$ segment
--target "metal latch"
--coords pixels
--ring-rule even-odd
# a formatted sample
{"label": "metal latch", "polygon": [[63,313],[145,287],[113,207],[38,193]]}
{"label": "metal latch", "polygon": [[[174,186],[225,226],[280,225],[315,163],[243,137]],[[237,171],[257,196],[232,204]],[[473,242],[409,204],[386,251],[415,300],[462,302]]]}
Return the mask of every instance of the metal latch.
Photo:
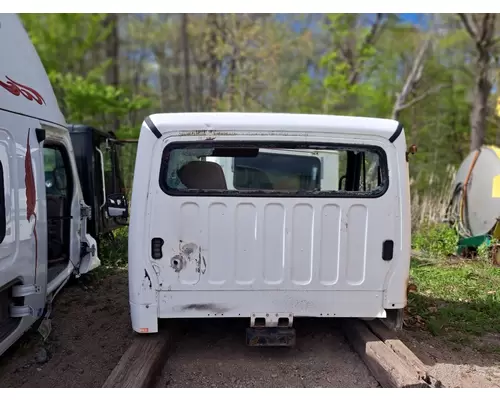
{"label": "metal latch", "polygon": [[92,246],[90,246],[85,242],[81,242],[81,247],[80,258],[82,258],[89,253],[94,257],[96,253],[96,247],[93,243]]}
{"label": "metal latch", "polygon": [[81,202],[80,208],[80,212],[81,218],[93,219],[92,218],[92,208],[82,203]]}

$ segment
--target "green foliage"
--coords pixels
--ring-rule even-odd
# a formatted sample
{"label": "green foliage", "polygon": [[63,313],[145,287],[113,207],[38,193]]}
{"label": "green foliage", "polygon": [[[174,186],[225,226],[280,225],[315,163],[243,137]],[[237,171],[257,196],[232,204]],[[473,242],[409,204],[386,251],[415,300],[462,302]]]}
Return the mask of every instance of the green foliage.
{"label": "green foliage", "polygon": [[418,232],[417,232],[412,235],[412,248],[431,257],[440,258],[446,257],[452,254],[455,254],[458,241],[458,234],[454,229],[444,224],[435,224],[437,225],[421,226]]}
{"label": "green foliage", "polygon": [[375,40],[371,41],[367,39],[371,34],[370,26],[364,26],[362,14],[327,14],[326,29],[331,36],[332,46],[319,60],[319,66],[323,69],[324,77],[322,82],[325,93],[323,101],[323,109],[327,112],[340,112],[347,115],[388,116],[373,114],[373,105],[377,104],[380,99],[379,93],[385,93],[375,89],[371,77],[380,69],[380,65]]}
{"label": "green foliage", "polygon": [[114,231],[114,238],[102,238],[100,245],[99,257],[101,260],[101,266],[92,271],[92,275],[100,279],[106,276],[128,268],[128,228],[124,227]]}
{"label": "green foliage", "polygon": [[133,93],[124,85],[117,87],[105,83],[104,76],[112,61],[105,58],[102,45],[110,35],[110,27],[105,24],[106,14],[22,14],[21,17],[27,31],[44,65],[65,118],[69,123],[84,123],[103,129],[111,129],[112,122],[117,118],[122,121],[121,128],[117,134],[121,137],[122,129],[126,136],[130,136],[130,125],[126,123],[128,114],[149,108],[153,101]]}
{"label": "green foliage", "polygon": [[105,28],[103,23],[106,15],[97,13],[87,14],[76,13],[68,14],[20,14],[22,21],[47,71],[58,71],[62,73],[69,71],[76,72],[85,75],[92,64],[91,57],[96,55],[96,44],[103,42],[109,34],[109,28]]}
{"label": "green foliage", "polygon": [[68,121],[77,121],[81,123],[96,124],[96,116],[102,116],[102,120],[105,121],[107,116],[112,115],[116,117],[123,117],[134,111],[149,107],[151,105],[151,101],[140,96],[132,96],[123,89],[108,85],[103,84],[100,80],[95,78],[91,75],[84,77],[68,73],[64,74],[52,71],[48,73],[51,82],[61,95],[60,98],[60,104]]}

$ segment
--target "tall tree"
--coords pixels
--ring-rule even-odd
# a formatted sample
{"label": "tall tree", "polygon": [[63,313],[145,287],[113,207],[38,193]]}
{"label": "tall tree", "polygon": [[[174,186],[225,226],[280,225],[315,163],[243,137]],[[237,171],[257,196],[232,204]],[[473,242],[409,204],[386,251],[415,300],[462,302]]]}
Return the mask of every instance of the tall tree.
{"label": "tall tree", "polygon": [[490,13],[484,14],[458,14],[461,21],[468,34],[474,42],[477,51],[475,63],[475,79],[473,91],[473,103],[470,118],[471,131],[470,146],[471,151],[476,150],[484,144],[486,134],[488,107],[488,101],[492,86],[490,78],[492,67],[493,52],[498,42],[499,38],[495,37],[496,29],[496,14]]}
{"label": "tall tree", "polygon": [[[120,42],[118,30],[119,18],[118,14],[112,13],[113,14],[108,14],[104,20],[104,25],[110,31],[106,39],[105,48],[106,57],[109,61],[110,64],[106,71],[106,84],[116,87],[120,86],[120,73],[119,69],[120,61],[120,54],[119,50]],[[118,132],[120,125],[120,120],[116,115],[113,121],[113,130]]]}
{"label": "tall tree", "polygon": [[183,84],[184,90],[183,94],[184,98],[184,110],[187,112],[191,111],[190,86],[191,85],[190,78],[189,42],[188,19],[188,15],[184,13],[181,17],[182,21],[181,28],[181,37],[182,45],[183,61],[184,77]]}

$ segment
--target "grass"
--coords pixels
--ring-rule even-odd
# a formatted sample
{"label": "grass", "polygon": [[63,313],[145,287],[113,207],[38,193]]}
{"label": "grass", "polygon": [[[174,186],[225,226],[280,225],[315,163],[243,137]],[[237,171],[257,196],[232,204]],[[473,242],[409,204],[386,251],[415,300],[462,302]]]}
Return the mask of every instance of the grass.
{"label": "grass", "polygon": [[454,341],[471,341],[474,336],[500,332],[500,269],[480,262],[471,262],[457,265],[412,266],[411,273],[413,283],[418,287],[418,292],[409,294],[408,309],[409,313],[424,319],[427,328],[432,334],[446,337]]}
{"label": "grass", "polygon": [[[500,268],[492,265],[484,249],[480,249],[479,256],[476,260],[464,260],[449,256],[455,253],[458,236],[452,228],[442,224],[428,224],[420,227],[412,237],[413,250],[419,255],[412,258],[411,279],[418,291],[408,294],[408,310],[411,321],[422,324],[432,334],[450,340],[456,344],[468,344],[473,345],[488,334],[498,334],[500,330]],[[490,346],[489,350],[495,350]]]}
{"label": "grass", "polygon": [[101,266],[92,271],[92,275],[99,280],[117,272],[125,270],[128,268],[128,227],[122,227],[114,231],[114,239],[103,238],[100,246],[99,257],[101,260]]}

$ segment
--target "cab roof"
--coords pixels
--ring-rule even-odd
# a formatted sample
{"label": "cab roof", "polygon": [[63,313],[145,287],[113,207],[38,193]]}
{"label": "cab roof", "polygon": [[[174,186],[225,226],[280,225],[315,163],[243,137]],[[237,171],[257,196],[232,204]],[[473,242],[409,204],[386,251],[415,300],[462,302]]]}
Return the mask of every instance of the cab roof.
{"label": "cab roof", "polygon": [[23,25],[16,14],[0,14],[0,52],[2,56],[0,64],[0,109],[6,111],[32,117],[66,127],[65,119],[59,108],[53,89],[43,65]]}
{"label": "cab roof", "polygon": [[249,134],[265,131],[269,134],[280,134],[284,132],[311,133],[336,133],[351,134],[374,135],[384,137],[392,141],[402,132],[402,126],[398,121],[389,119],[343,116],[281,113],[244,113],[222,112],[211,112],[209,113],[170,113],[154,114],[145,119],[145,123],[148,127],[157,137],[176,134],[180,131],[244,131]]}

